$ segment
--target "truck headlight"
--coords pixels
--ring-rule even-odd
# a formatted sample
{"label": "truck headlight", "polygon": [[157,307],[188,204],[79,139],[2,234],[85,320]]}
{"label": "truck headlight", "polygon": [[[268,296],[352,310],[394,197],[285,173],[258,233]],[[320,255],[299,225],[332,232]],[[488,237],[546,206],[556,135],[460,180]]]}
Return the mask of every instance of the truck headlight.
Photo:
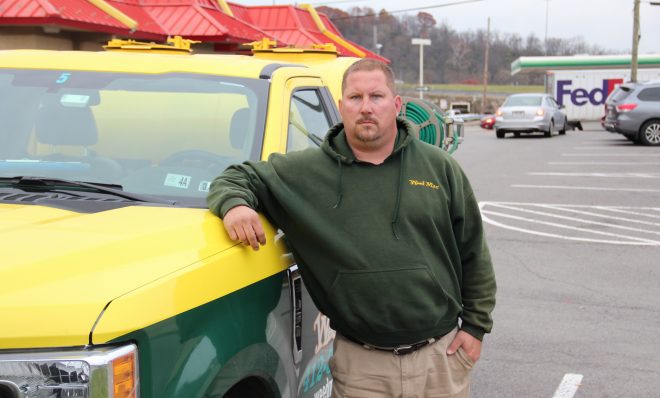
{"label": "truck headlight", "polygon": [[139,398],[139,392],[137,347],[133,344],[116,347],[97,347],[90,349],[23,351],[0,351],[0,398]]}

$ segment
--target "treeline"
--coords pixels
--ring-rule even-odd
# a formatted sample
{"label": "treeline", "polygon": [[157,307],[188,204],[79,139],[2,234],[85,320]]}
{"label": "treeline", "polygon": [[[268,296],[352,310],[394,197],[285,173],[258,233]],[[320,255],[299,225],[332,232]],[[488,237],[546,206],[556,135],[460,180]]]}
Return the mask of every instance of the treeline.
{"label": "treeline", "polygon": [[[483,80],[484,59],[487,40],[487,21],[484,21],[484,28],[476,31],[458,32],[446,23],[438,24],[431,14],[423,12],[413,15],[394,16],[385,10],[377,12],[367,7],[354,7],[349,12],[325,6],[317,8],[329,17],[345,37],[389,59],[398,79],[411,83],[419,80],[419,45],[411,45],[411,38],[431,38],[432,45],[424,47],[424,83],[466,83],[480,84]],[[578,37],[570,39],[548,38],[546,51],[543,40],[532,34],[524,37],[516,33],[504,33],[490,29],[489,68],[489,84],[543,84],[543,73],[511,75],[511,63],[521,56],[562,55],[588,54],[595,55],[608,53],[605,49],[585,43],[584,39]]]}

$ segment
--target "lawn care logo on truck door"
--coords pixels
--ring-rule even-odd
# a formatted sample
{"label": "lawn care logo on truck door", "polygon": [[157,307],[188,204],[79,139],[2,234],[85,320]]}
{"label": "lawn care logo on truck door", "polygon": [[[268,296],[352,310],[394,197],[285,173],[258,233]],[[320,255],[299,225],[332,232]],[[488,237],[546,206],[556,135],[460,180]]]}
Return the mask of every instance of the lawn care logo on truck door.
{"label": "lawn care logo on truck door", "polygon": [[571,103],[576,106],[583,106],[589,103],[595,106],[604,104],[606,99],[616,86],[623,83],[623,79],[617,78],[619,79],[602,79],[602,86],[588,90],[587,88],[577,87],[572,87],[573,80],[556,80],[557,88],[557,100],[560,105],[568,105],[564,100],[565,95],[569,97]]}

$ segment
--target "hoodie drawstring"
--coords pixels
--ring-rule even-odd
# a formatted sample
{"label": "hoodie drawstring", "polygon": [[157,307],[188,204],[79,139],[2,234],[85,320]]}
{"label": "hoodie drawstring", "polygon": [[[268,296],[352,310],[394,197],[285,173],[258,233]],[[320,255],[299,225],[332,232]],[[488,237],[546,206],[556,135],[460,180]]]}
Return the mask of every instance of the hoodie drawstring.
{"label": "hoodie drawstring", "polygon": [[337,195],[337,199],[336,204],[332,207],[335,208],[335,209],[339,207],[342,197],[342,174],[341,157],[337,156],[338,174]]}
{"label": "hoodie drawstring", "polygon": [[[401,162],[399,170],[399,177],[396,198],[394,211],[391,225],[393,234],[396,240],[400,240],[397,226],[403,186],[405,151],[406,147],[405,146],[401,148],[401,157],[400,155]],[[337,199],[335,205],[332,207],[335,209],[339,207],[342,199],[342,169],[341,158],[338,156],[336,157],[338,170],[337,189]]]}
{"label": "hoodie drawstring", "polygon": [[397,231],[397,227],[399,211],[400,206],[403,183],[404,169],[404,161],[405,151],[406,147],[404,146],[401,150],[401,157],[400,155],[401,162],[399,172],[399,178],[395,206],[394,213],[391,225],[392,225],[392,230],[395,238],[398,240],[400,239]]}

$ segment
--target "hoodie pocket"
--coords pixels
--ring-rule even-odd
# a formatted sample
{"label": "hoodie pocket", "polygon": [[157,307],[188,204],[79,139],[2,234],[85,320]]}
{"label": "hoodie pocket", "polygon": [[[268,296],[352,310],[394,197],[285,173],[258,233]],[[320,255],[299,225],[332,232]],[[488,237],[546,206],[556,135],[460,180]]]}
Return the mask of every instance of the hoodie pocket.
{"label": "hoodie pocket", "polygon": [[354,330],[370,333],[384,333],[401,332],[410,330],[417,331],[431,329],[443,320],[444,315],[455,305],[454,300],[450,299],[426,266],[416,265],[408,268],[372,271],[340,271],[329,291],[329,298],[345,323]]}

